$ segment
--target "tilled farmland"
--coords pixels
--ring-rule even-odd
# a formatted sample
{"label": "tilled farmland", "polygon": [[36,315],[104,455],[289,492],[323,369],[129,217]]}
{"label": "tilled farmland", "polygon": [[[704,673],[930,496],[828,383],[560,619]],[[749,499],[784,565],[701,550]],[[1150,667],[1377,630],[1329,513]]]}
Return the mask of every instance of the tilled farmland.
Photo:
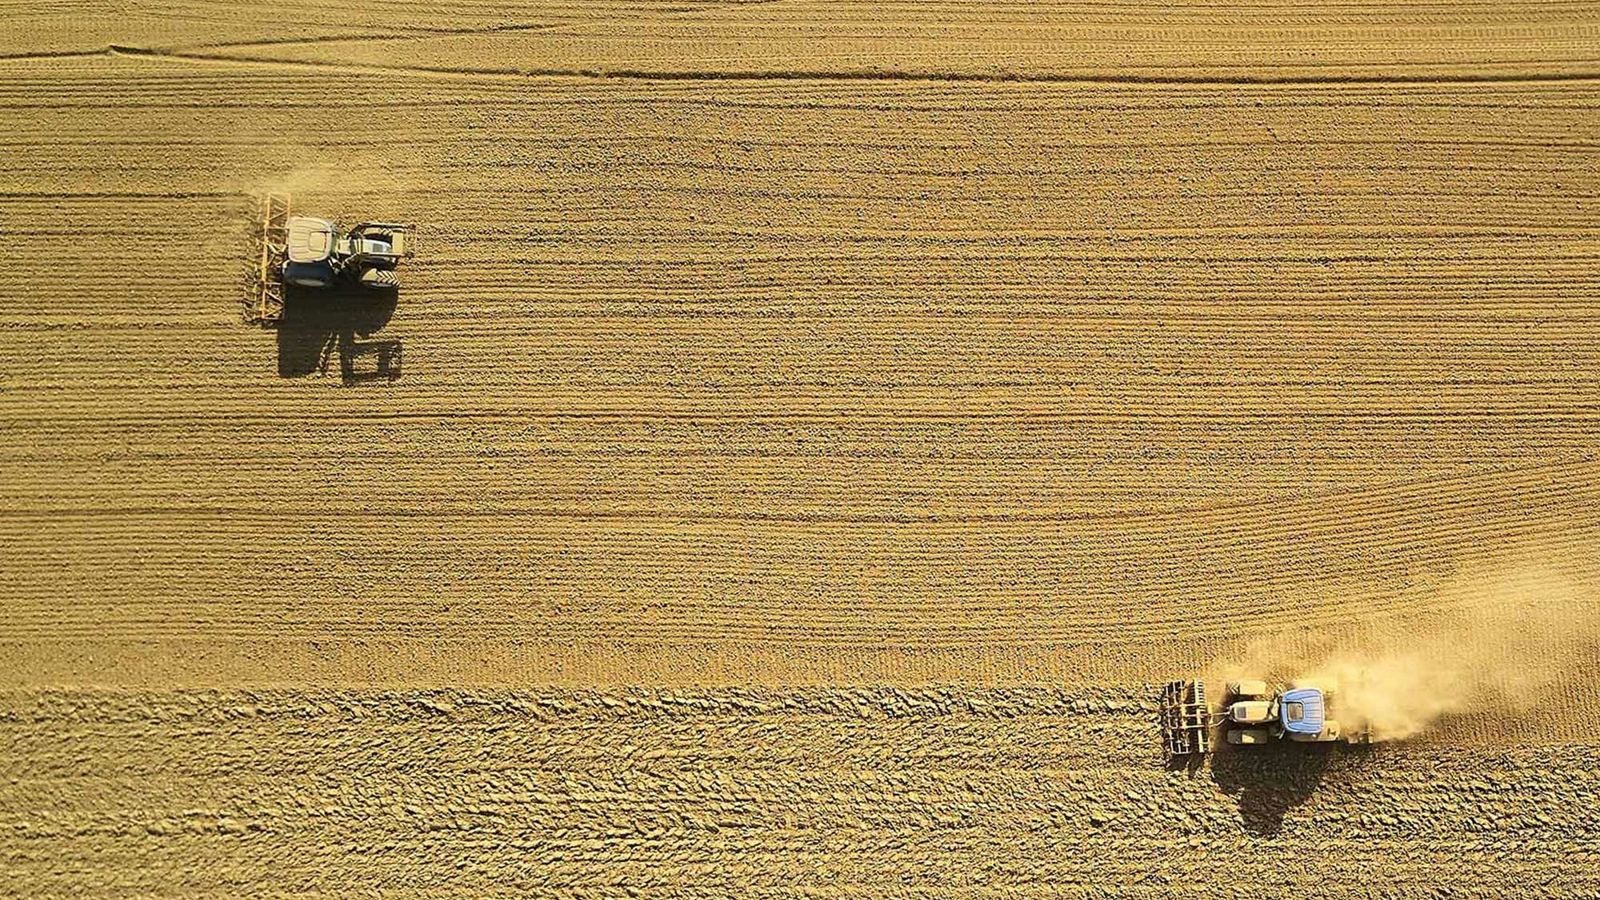
{"label": "tilled farmland", "polygon": [[[1451,886],[1502,894],[1541,885],[1544,893],[1594,894],[1600,874],[1578,863],[1598,841],[1596,748],[1516,748],[1490,754],[1437,747],[1375,748],[1352,754],[1229,758],[1202,772],[1166,771],[1150,738],[1146,705],[1127,690],[829,688],[782,690],[353,693],[47,694],[5,707],[8,856],[40,894],[90,884],[107,893],[231,893],[265,887],[286,893],[681,895],[1052,895],[1065,891],[1161,896],[1184,892],[1259,897],[1263,887],[1379,897]],[[79,750],[87,741],[107,755],[86,760]]]}
{"label": "tilled farmland", "polygon": [[[1600,687],[1600,6],[1580,3],[1405,5],[478,2],[391,10],[303,0],[287,6],[162,1],[0,7],[0,850],[0,894],[51,896],[1595,896],[1600,858]],[[1256,664],[1281,668],[1352,659],[1414,674],[1402,694],[1445,694],[1400,742],[1229,750],[1189,765],[1164,760],[1155,717],[1160,682]],[[392,308],[348,328],[315,316],[257,329],[239,321],[256,197],[288,192],[297,214],[417,223],[419,248]],[[356,381],[329,357],[343,327],[405,349],[398,377]]]}

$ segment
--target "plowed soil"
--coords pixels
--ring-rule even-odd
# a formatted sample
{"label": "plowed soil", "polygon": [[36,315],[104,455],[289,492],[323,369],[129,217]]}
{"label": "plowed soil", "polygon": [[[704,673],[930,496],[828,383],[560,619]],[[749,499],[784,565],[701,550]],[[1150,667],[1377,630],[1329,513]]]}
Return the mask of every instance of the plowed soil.
{"label": "plowed soil", "polygon": [[[1436,896],[1596,896],[1600,856],[1600,651],[1600,4],[1278,4],[476,2],[415,7],[136,0],[0,7],[0,894],[23,896]],[[1559,613],[1547,655],[1467,632],[1482,692],[1404,743],[1227,754],[1192,768],[1164,766],[1153,719],[1157,683],[1260,652],[1312,656],[1327,647],[1436,646],[1448,620],[1501,606],[1532,571]],[[399,379],[344,384],[323,317],[261,331],[239,323],[239,283],[253,194],[289,190],[298,213],[418,223],[421,246],[395,308],[363,328],[405,346]]]}

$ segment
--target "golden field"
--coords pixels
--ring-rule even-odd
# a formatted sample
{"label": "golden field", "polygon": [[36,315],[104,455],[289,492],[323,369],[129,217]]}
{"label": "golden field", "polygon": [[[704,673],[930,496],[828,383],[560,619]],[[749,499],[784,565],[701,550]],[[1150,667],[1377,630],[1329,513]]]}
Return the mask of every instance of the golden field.
{"label": "golden field", "polygon": [[[0,895],[32,896],[1283,896],[1595,896],[1600,856],[1595,617],[1600,555],[1600,5],[1579,3],[1286,4],[476,2],[402,8],[165,1],[0,8]],[[1481,691],[1411,741],[1333,752],[1223,754],[1194,771],[1164,767],[1153,716],[1156,684],[1250,654],[1413,643],[1435,656],[1442,622],[1514,595],[1560,609],[1547,654],[1478,630]],[[298,213],[417,222],[423,246],[382,334],[405,343],[399,380],[349,386],[305,363],[319,336],[242,326],[238,297],[253,195],[289,190]]]}

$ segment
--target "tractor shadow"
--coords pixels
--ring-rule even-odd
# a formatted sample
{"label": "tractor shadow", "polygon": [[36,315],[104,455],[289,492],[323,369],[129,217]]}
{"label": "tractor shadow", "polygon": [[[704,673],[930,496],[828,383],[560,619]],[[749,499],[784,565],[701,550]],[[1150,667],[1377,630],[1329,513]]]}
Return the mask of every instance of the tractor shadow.
{"label": "tractor shadow", "polygon": [[278,375],[287,379],[326,374],[336,358],[343,385],[393,381],[401,376],[402,344],[398,339],[371,339],[388,324],[395,311],[398,298],[394,292],[376,293],[365,290],[303,290],[286,286],[283,313],[277,324]]}
{"label": "tractor shadow", "polygon": [[1338,744],[1279,744],[1254,748],[1241,748],[1220,741],[1210,760],[1209,772],[1217,788],[1237,800],[1244,830],[1256,836],[1271,836],[1279,833],[1288,812],[1306,803],[1316,792],[1331,768],[1337,770],[1340,757],[1364,757],[1369,747]]}

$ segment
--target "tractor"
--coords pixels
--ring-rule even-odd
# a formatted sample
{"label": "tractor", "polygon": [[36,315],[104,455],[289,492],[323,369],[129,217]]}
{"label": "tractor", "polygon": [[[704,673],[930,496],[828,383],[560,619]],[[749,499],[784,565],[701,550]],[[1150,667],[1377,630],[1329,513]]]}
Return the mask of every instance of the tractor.
{"label": "tractor", "polygon": [[318,291],[349,287],[367,291],[396,291],[399,286],[398,265],[415,255],[414,227],[396,223],[362,223],[343,233],[331,220],[307,216],[290,216],[288,195],[272,194],[262,198],[250,261],[245,307],[246,322],[273,326],[283,317],[285,287]]}
{"label": "tractor", "polygon": [[1301,680],[1285,686],[1274,686],[1263,680],[1229,681],[1221,710],[1212,710],[1207,701],[1203,680],[1169,682],[1163,688],[1160,710],[1163,744],[1169,756],[1187,756],[1211,752],[1213,733],[1220,727],[1228,744],[1249,746],[1282,742],[1315,743],[1344,742],[1354,744],[1371,742],[1369,729],[1347,727],[1331,716],[1330,702],[1336,695],[1333,686]]}

